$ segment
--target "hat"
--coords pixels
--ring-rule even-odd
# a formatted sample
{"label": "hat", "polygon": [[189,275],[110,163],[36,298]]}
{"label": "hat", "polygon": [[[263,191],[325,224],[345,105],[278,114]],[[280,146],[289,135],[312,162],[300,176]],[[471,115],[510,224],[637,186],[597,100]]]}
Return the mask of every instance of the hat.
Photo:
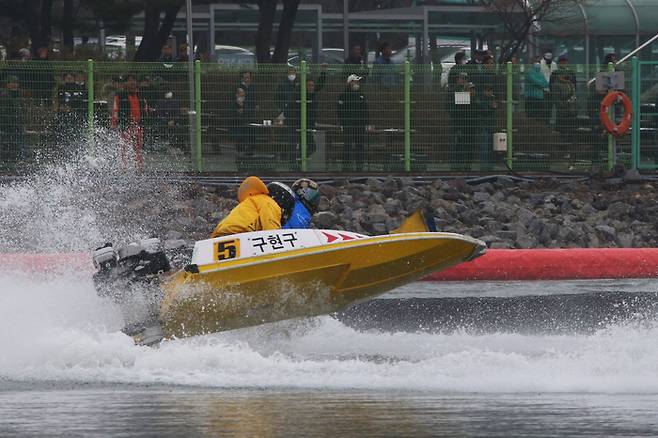
{"label": "hat", "polygon": [[350,74],[347,79],[347,83],[349,83],[353,81],[359,81],[363,78],[354,74]]}
{"label": "hat", "polygon": [[568,61],[568,57],[565,55],[561,55],[560,57],[559,55],[558,62],[564,61]]}
{"label": "hat", "polygon": [[19,81],[18,77],[14,75],[7,75],[5,78],[5,83],[18,83]]}

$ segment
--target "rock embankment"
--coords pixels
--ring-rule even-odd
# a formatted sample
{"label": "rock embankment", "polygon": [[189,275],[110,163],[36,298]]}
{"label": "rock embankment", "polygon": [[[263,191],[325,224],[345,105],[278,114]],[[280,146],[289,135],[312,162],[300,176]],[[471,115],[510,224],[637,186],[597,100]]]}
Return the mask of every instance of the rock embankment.
{"label": "rock embankment", "polygon": [[[319,213],[314,216],[314,226],[318,228],[343,229],[372,235],[385,233],[397,227],[405,217],[420,208],[429,207],[440,230],[466,234],[482,239],[492,248],[641,247],[656,247],[658,240],[658,181],[611,179],[606,180],[544,179],[521,181],[501,176],[478,184],[461,179],[437,180],[428,184],[415,184],[411,178],[369,178],[361,183],[345,181],[321,185],[322,196]],[[236,187],[223,186],[213,187],[192,186],[185,190],[187,198],[170,207],[171,212],[163,217],[161,232],[169,248],[180,247],[196,239],[206,238],[217,222],[235,206]]]}

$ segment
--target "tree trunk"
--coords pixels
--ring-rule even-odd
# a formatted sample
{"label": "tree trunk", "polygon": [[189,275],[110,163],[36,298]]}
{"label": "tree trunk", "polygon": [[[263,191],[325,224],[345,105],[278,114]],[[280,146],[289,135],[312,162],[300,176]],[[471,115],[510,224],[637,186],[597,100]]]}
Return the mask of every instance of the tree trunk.
{"label": "tree trunk", "polygon": [[40,19],[41,22],[40,27],[40,35],[39,42],[37,47],[48,47],[50,43],[51,38],[52,26],[52,0],[42,0]]}
{"label": "tree trunk", "polygon": [[37,45],[41,36],[40,28],[41,22],[40,18],[41,2],[40,0],[26,0],[24,4],[24,14],[27,24],[29,35],[32,42],[31,52],[33,56],[36,55],[36,51]]}
{"label": "tree trunk", "polygon": [[287,63],[291,37],[300,0],[284,0],[284,6],[277,34],[277,41],[272,62],[283,64]]}
{"label": "tree trunk", "polygon": [[74,0],[64,0],[63,9],[62,31],[63,33],[63,45],[71,51],[73,51],[74,47],[74,31],[75,19]]}
{"label": "tree trunk", "polygon": [[[157,34],[155,43],[152,47],[151,57],[154,62],[159,56],[161,48],[167,41],[170,35],[176,20],[181,4],[179,4],[167,7],[165,10],[165,14],[160,28]],[[194,47],[189,48],[191,56],[193,56]],[[174,48],[174,55],[176,52],[176,48]]]}
{"label": "tree trunk", "polygon": [[259,12],[259,18],[258,27],[255,39],[255,45],[257,61],[259,63],[269,63],[271,60],[270,48],[271,44],[273,24],[276,12],[277,0],[258,0]]}

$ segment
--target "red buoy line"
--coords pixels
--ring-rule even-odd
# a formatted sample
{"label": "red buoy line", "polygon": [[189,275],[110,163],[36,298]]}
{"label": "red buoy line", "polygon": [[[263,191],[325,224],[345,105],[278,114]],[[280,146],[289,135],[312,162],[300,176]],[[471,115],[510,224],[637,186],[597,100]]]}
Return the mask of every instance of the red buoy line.
{"label": "red buoy line", "polygon": [[[643,278],[658,278],[658,248],[576,248],[572,249],[491,249],[484,255],[472,261],[463,263],[443,271],[432,274],[424,279],[430,281],[489,281],[596,279]],[[90,273],[94,271],[89,253],[0,253],[0,272],[44,273],[51,272],[67,272]]]}

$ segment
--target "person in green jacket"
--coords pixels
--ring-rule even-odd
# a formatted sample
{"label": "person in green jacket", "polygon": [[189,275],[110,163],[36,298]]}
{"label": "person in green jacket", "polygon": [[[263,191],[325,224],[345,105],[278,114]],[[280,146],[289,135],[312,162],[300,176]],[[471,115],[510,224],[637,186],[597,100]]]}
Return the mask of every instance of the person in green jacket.
{"label": "person in green jacket", "polygon": [[543,112],[543,103],[545,94],[549,89],[549,83],[545,78],[541,71],[539,60],[536,60],[529,70],[526,76],[525,91],[525,104],[526,114],[528,118],[544,121]]}

